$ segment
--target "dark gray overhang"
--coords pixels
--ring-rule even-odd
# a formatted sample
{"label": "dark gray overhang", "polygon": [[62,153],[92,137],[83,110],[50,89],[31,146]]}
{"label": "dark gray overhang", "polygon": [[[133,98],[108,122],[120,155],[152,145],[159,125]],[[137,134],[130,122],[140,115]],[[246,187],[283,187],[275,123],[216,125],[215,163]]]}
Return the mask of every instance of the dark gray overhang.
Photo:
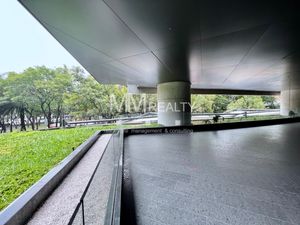
{"label": "dark gray overhang", "polygon": [[172,81],[190,81],[194,89],[211,90],[237,90],[279,92],[282,80],[287,79],[299,72],[299,14],[296,5],[296,1],[238,0],[217,1],[207,0],[104,0],[91,0],[87,1],[77,0],[19,0],[33,15],[97,80],[104,83],[133,84],[148,87],[154,86],[158,83]]}

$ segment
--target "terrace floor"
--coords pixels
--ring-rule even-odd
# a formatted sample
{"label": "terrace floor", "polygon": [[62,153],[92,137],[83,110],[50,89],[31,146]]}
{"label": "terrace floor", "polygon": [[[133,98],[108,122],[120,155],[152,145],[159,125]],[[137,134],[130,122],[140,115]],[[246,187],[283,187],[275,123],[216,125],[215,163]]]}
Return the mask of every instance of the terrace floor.
{"label": "terrace floor", "polygon": [[124,185],[129,187],[135,204],[137,224],[149,225],[155,224],[159,225],[194,224],[219,225],[223,224],[232,225],[284,225],[300,223],[300,123],[228,130],[177,134],[131,135],[125,139],[125,173]]}

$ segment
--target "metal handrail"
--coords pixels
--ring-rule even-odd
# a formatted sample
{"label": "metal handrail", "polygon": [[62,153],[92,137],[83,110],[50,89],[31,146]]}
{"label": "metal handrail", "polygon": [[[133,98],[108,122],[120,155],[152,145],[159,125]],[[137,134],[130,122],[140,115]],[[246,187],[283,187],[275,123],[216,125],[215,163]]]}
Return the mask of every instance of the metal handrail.
{"label": "metal handrail", "polygon": [[53,168],[38,181],[28,189],[8,206],[4,210],[0,212],[0,224],[12,224],[16,225],[21,224],[25,224],[30,219],[33,214],[38,208],[51,194],[55,189],[61,182],[69,173],[72,169],[82,158],[90,148],[98,139],[100,135],[107,131],[97,131],[87,140],[79,146],[71,153],[65,158],[57,165]]}
{"label": "metal handrail", "polygon": [[[79,212],[80,208],[82,209],[82,221],[83,225],[85,225],[85,219],[84,200],[86,195],[90,188],[90,186],[93,181],[95,177],[95,175],[102,161],[102,159],[107,150],[107,149],[110,144],[112,140],[114,145],[114,138],[119,132],[121,139],[120,138],[119,141],[121,145],[117,146],[119,147],[118,152],[118,157],[115,163],[114,168],[112,179],[111,190],[109,196],[109,202],[111,202],[111,198],[113,198],[113,204],[108,203],[108,207],[107,208],[113,212],[115,212],[115,204],[116,206],[115,197],[115,192],[117,191],[115,186],[117,179],[118,181],[121,175],[121,180],[122,178],[122,171],[120,175],[119,167],[123,165],[119,163],[122,161],[123,163],[123,151],[121,151],[121,147],[123,150],[123,131],[115,130],[112,134],[107,145],[106,146],[103,153],[96,166],[80,199],[69,221],[68,225],[72,225],[75,219]],[[106,212],[106,214],[105,221],[108,221],[107,214]],[[107,223],[105,222],[105,224],[117,224],[115,223]],[[112,190],[113,190],[114,194],[112,196]],[[113,220],[114,216],[110,219]],[[115,149],[115,146],[112,148]],[[118,170],[115,169],[118,168]]]}
{"label": "metal handrail", "polygon": [[122,182],[123,169],[124,155],[124,149],[123,145],[124,137],[124,131],[120,129],[119,148],[119,155],[114,166],[113,179],[112,181],[106,213],[104,225],[118,225],[120,224],[121,214],[121,204]]}

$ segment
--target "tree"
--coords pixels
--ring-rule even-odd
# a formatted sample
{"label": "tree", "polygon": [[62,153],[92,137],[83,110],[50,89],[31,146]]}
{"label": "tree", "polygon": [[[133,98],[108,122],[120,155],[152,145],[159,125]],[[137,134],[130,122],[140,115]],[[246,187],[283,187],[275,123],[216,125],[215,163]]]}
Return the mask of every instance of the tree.
{"label": "tree", "polygon": [[279,108],[279,104],[277,102],[275,97],[273,96],[262,96],[262,99],[266,107],[267,108],[271,109],[275,109]]}
{"label": "tree", "polygon": [[[99,83],[91,76],[86,76],[83,70],[77,67],[69,69],[65,66],[57,69],[50,69],[43,66],[38,67],[31,67],[27,69],[22,73],[10,73],[5,80],[0,79],[1,127],[5,118],[11,117],[11,125],[13,120],[14,115],[17,114],[20,119],[22,124],[21,129],[25,130],[25,121],[30,122],[34,131],[36,122],[42,116],[48,121],[48,128],[54,118],[56,125],[62,124],[65,112],[83,119],[99,118],[100,115],[105,118],[109,118],[125,112],[125,106],[121,104],[127,92],[127,88],[119,85],[104,85]],[[111,96],[115,97],[117,104],[121,105],[121,110],[111,109]],[[135,96],[137,99],[141,96]]]}
{"label": "tree", "polygon": [[232,100],[232,97],[229,95],[217,95],[214,100],[214,102],[212,106],[214,114],[215,113],[221,113],[226,111],[227,110],[227,106],[229,105]]}
{"label": "tree", "polygon": [[[26,109],[24,105],[22,103],[10,101],[11,100],[2,100],[0,103],[0,115],[4,116],[7,115],[11,114],[15,111],[18,115],[19,113],[20,121],[20,130],[22,131],[26,131],[25,117],[25,113]],[[0,123],[5,125],[4,122],[5,123],[4,121]],[[3,126],[2,124],[2,128],[3,130]]]}
{"label": "tree", "polygon": [[41,110],[44,116],[47,120],[48,128],[50,127],[52,121],[52,117],[55,113],[56,117],[56,123],[58,123],[58,119],[61,115],[64,96],[67,91],[71,89],[71,76],[68,71],[66,67],[62,68],[58,68],[54,70],[43,66],[41,67],[29,68],[25,70],[23,74],[27,79],[32,80],[32,84],[29,90],[30,96],[34,97],[38,103]]}
{"label": "tree", "polygon": [[192,112],[197,113],[209,113],[213,112],[213,107],[215,96],[213,95],[193,95],[191,96]]}
{"label": "tree", "polygon": [[[3,101],[4,97],[4,80],[0,77],[0,111],[3,109],[1,107],[1,102]],[[3,114],[0,112],[0,124],[1,133],[4,132],[6,132],[6,128],[4,118],[4,114]]]}
{"label": "tree", "polygon": [[4,81],[0,76],[0,98],[3,98],[4,96]]}
{"label": "tree", "polygon": [[[29,100],[26,98],[28,93],[27,94],[29,85],[30,87],[30,82],[21,74],[10,72],[4,83],[4,97],[2,98],[1,105],[1,114],[4,115],[13,114],[14,112],[18,114],[20,118],[21,131],[25,131],[26,129],[25,119],[26,113],[31,111],[31,106],[33,106],[29,104]],[[11,115],[11,119],[10,123],[12,124],[12,117]]]}
{"label": "tree", "polygon": [[264,109],[265,107],[261,97],[259,96],[240,96],[240,97],[236,99],[236,100],[232,102],[228,105],[227,110],[245,109]]}
{"label": "tree", "polygon": [[56,120],[55,122],[57,128],[59,122],[61,127],[63,124],[63,107],[66,96],[67,95],[71,92],[72,92],[72,76],[70,72],[66,66],[62,67],[64,68],[57,68],[55,71],[55,77],[53,81],[53,91],[54,91],[56,95],[55,96],[54,106],[56,110],[55,111]]}
{"label": "tree", "polygon": [[112,94],[117,102],[121,103],[123,98],[127,91],[127,90],[124,86],[114,85],[104,85],[97,82],[92,76],[88,76],[87,78],[81,79],[80,83],[74,88],[73,92],[68,95],[67,99],[67,103],[69,110],[73,116],[82,119],[90,119],[94,116],[95,117],[101,116],[105,118],[110,118],[118,114],[117,110],[115,108],[111,109],[111,100]]}

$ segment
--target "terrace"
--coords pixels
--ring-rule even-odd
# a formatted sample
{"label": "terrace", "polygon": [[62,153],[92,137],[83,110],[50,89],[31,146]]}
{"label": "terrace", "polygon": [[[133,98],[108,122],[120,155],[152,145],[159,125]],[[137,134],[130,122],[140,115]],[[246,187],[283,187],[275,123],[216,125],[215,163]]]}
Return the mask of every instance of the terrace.
{"label": "terrace", "polygon": [[[300,128],[300,83],[299,74],[300,48],[299,15],[295,1],[273,2],[262,0],[240,1],[236,0],[220,1],[192,0],[188,1],[105,0],[84,2],[79,0],[70,1],[45,0],[18,0],[62,46],[98,81],[104,84],[126,85],[130,93],[157,93],[157,121],[162,127],[143,129],[129,129],[97,132],[28,190],[0,214],[0,224],[63,224],[148,225],[152,224],[163,225],[187,224],[224,225],[297,225],[300,220],[300,142],[299,138]],[[235,123],[192,125],[191,94],[280,95],[280,115],[288,118]]]}
{"label": "terrace", "polygon": [[[249,224],[282,224],[289,225],[297,224],[299,220],[300,198],[300,156],[298,135],[300,131],[300,119],[279,119],[271,121],[263,121],[178,127],[127,129],[114,132],[110,134],[100,133],[96,137],[92,146],[74,168],[67,174],[65,179],[58,182],[53,192],[49,192],[47,197],[33,208],[24,214],[26,206],[20,208],[20,203],[29,198],[26,192],[10,206],[10,210],[1,214],[1,221],[7,221],[2,224],[21,224],[29,219],[29,224],[150,224],[166,225],[171,224],[222,224],[226,225]],[[49,187],[49,183],[43,184]]]}

